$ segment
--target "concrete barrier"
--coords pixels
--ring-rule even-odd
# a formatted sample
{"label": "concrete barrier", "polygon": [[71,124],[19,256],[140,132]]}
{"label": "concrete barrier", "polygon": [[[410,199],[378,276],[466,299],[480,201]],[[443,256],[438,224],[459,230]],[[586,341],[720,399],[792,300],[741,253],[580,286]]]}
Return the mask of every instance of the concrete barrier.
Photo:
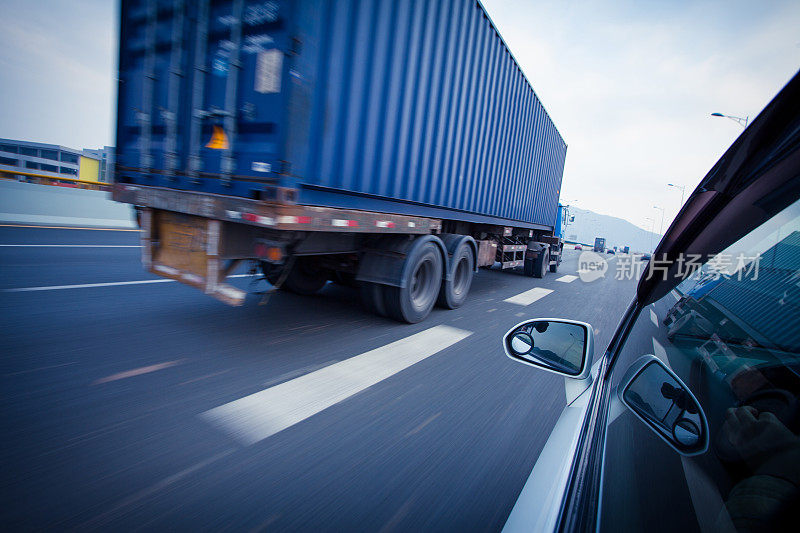
{"label": "concrete barrier", "polygon": [[68,188],[55,186],[34,184],[0,179],[0,223],[121,228],[132,228],[136,226],[131,205],[114,202],[108,192]]}

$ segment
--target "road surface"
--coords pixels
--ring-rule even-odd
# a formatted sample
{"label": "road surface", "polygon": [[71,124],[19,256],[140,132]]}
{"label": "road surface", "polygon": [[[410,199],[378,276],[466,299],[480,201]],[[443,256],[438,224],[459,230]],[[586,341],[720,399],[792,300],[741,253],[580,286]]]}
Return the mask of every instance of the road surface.
{"label": "road surface", "polygon": [[[569,249],[558,272],[538,281],[517,273],[483,270],[476,275],[467,303],[459,310],[436,310],[419,325],[402,324],[365,313],[354,290],[329,283],[318,295],[306,297],[277,292],[263,306],[261,294],[250,295],[243,307],[231,308],[184,285],[147,275],[139,264],[138,232],[0,226],[0,343],[4,422],[3,523],[8,527],[283,530],[500,530],[565,403],[563,378],[514,363],[503,354],[500,339],[515,323],[534,317],[563,317],[589,322],[595,327],[597,358],[602,353],[635,290],[635,281],[614,279],[615,257],[606,277],[588,284],[577,278],[579,252]],[[253,281],[244,275],[233,283],[246,288]],[[254,290],[264,291],[267,282],[257,280]]]}

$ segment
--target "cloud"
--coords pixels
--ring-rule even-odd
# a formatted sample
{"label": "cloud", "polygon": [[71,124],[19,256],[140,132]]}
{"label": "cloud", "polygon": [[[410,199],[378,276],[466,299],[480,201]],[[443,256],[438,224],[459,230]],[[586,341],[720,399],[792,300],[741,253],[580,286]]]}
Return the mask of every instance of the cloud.
{"label": "cloud", "polygon": [[665,207],[668,221],[678,212],[681,191],[665,186],[669,182],[687,185],[687,195],[742,131],[734,122],[709,117],[712,111],[754,117],[794,73],[800,63],[797,30],[800,25],[800,4],[789,2],[617,2],[537,2],[486,0],[484,4],[569,146],[561,196],[596,212],[624,217],[643,228],[645,217],[659,216],[653,205]]}

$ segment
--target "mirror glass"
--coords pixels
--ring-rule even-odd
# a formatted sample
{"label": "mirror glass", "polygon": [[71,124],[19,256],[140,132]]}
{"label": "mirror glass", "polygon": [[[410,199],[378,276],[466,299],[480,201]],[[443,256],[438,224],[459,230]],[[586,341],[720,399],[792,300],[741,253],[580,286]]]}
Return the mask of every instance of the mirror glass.
{"label": "mirror glass", "polygon": [[543,320],[537,320],[522,324],[510,332],[506,338],[506,346],[510,355],[521,360],[539,365],[561,373],[572,375],[579,375],[583,368],[587,339],[586,328],[582,325],[573,323]]}
{"label": "mirror glass", "polygon": [[705,447],[706,435],[702,434],[704,425],[700,406],[685,386],[664,367],[654,360],[644,366],[625,387],[622,397],[628,407],[680,451],[690,453]]}
{"label": "mirror glass", "polygon": [[528,354],[532,349],[534,343],[532,337],[528,333],[520,331],[514,334],[511,339],[511,347],[514,353],[518,355],[523,355]]}

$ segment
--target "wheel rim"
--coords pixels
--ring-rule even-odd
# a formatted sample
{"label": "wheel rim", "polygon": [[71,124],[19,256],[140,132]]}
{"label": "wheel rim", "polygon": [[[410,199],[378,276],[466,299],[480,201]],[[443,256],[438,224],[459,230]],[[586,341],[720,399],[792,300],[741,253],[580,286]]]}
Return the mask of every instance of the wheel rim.
{"label": "wheel rim", "polygon": [[433,264],[431,259],[425,259],[416,268],[412,277],[410,294],[412,303],[414,307],[419,309],[424,307],[431,298],[433,281]]}
{"label": "wheel rim", "polygon": [[469,277],[468,278],[469,263],[466,257],[462,257],[457,265],[454,275],[452,287],[454,295],[458,296],[462,294],[466,288],[468,283]]}

